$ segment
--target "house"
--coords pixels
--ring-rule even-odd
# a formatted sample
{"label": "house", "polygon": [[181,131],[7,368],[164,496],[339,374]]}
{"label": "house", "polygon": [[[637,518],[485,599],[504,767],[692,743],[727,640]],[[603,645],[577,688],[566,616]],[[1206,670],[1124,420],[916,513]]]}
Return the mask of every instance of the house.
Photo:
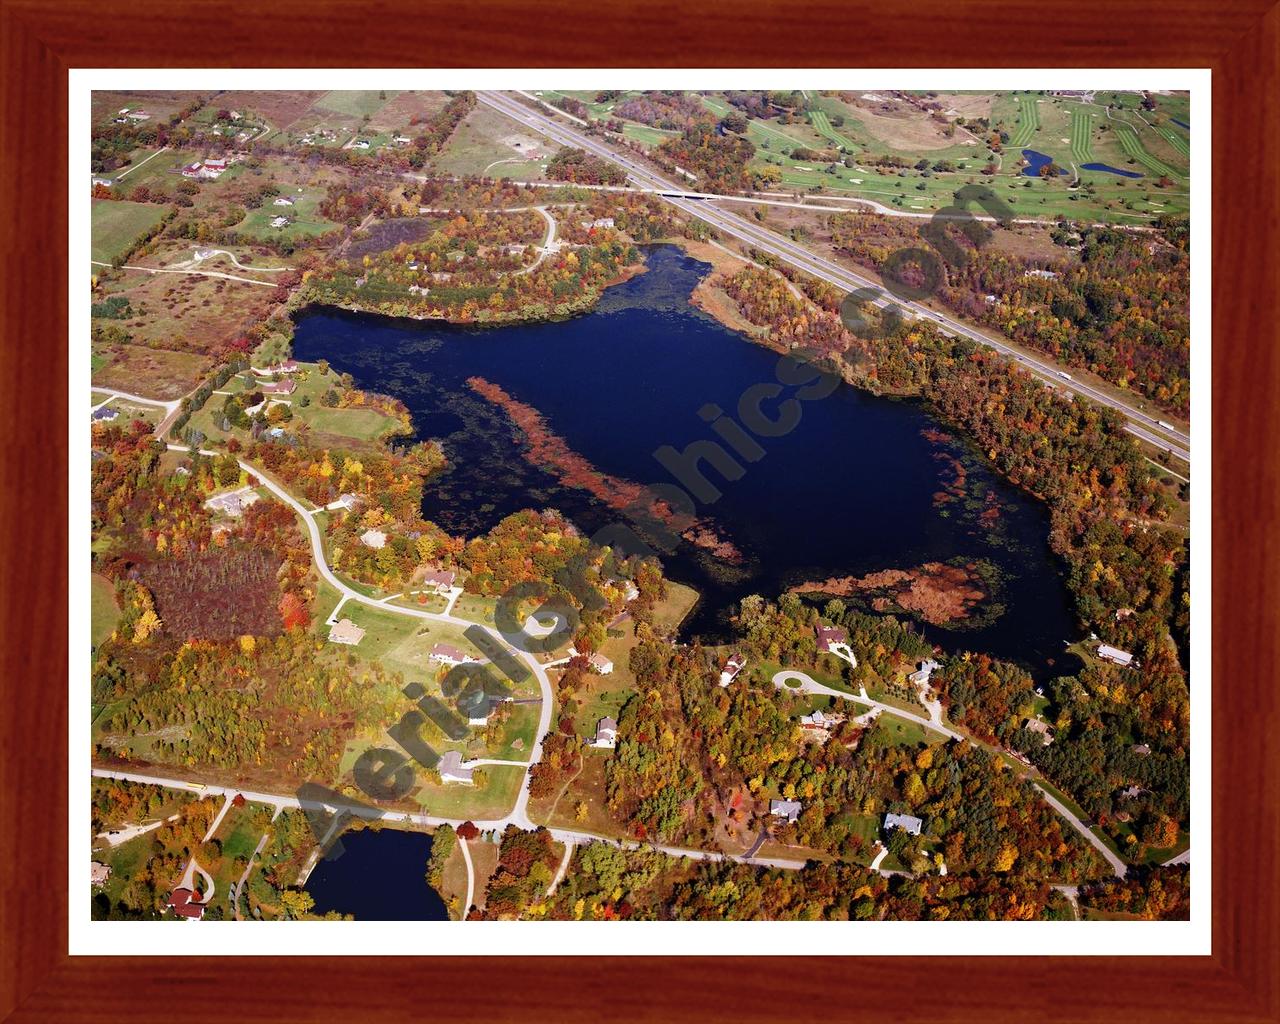
{"label": "house", "polygon": [[591,654],[588,659],[589,666],[600,675],[607,675],[612,673],[614,666],[611,660],[597,652]]}
{"label": "house", "polygon": [[221,494],[209,499],[205,503],[205,507],[216,512],[221,512],[232,517],[240,517],[247,508],[259,500],[259,494],[249,486],[238,490]]}
{"label": "house", "polygon": [[203,916],[204,904],[194,901],[194,894],[192,890],[184,887],[179,887],[172,892],[167,902],[167,906],[173,908],[176,914],[182,917],[190,919],[199,919]]}
{"label": "house", "polygon": [[358,496],[350,493],[343,493],[334,501],[325,506],[327,510],[334,510],[341,509],[350,511],[358,505],[360,500]]}
{"label": "house", "polygon": [[785,820],[788,824],[795,823],[803,809],[803,805],[800,801],[792,800],[770,800],[770,815]]}
{"label": "house", "polygon": [[356,141],[352,145],[353,149],[368,150],[370,147],[370,141],[361,139]]}
{"label": "house", "polygon": [[928,659],[920,663],[919,668],[916,672],[911,673],[908,678],[913,684],[928,684],[933,671],[940,669],[941,665],[933,659]]}
{"label": "house", "polygon": [[1101,644],[1098,648],[1096,653],[1099,657],[1122,667],[1128,667],[1131,663],[1134,657],[1131,653],[1123,651],[1105,644]]}
{"label": "house", "polygon": [[1135,799],[1148,791],[1132,784],[1121,791],[1121,797],[1127,800]]}
{"label": "house", "polygon": [[803,716],[799,720],[801,727],[805,729],[818,730],[828,730],[846,721],[846,715],[826,713],[820,710],[815,710],[812,714]]}
{"label": "house", "polygon": [[233,807],[244,807],[246,800],[242,793],[237,793],[233,798],[231,802]]}
{"label": "house", "polygon": [[185,177],[193,179],[199,178],[202,166],[200,162],[198,161],[182,168],[181,174]]}
{"label": "house", "polygon": [[616,225],[613,217],[604,217],[587,222],[582,223],[583,228],[594,229],[612,228]]}
{"label": "house", "polygon": [[429,660],[452,667],[466,663],[480,663],[482,659],[476,656],[465,652],[449,644],[443,643],[436,643],[428,656]]}
{"label": "house", "polygon": [[720,674],[719,683],[720,687],[727,687],[736,677],[745,665],[746,661],[745,655],[737,653],[730,656]]}
{"label": "house", "polygon": [[627,580],[624,583],[624,593],[625,601],[629,603],[637,599],[640,595],[639,589],[633,581]]}
{"label": "house", "polygon": [[289,379],[280,381],[263,383],[256,386],[265,394],[291,394],[295,391],[297,386],[296,381]]}
{"label": "house", "polygon": [[92,417],[94,421],[104,422],[111,421],[118,418],[118,410],[105,406],[94,411]]}
{"label": "house", "polygon": [[412,141],[409,137],[402,135],[397,135],[393,137],[393,142],[398,145],[407,145]]}
{"label": "house", "polygon": [[1024,724],[1024,728],[1029,731],[1038,734],[1042,737],[1042,745],[1047,746],[1053,743],[1054,737],[1051,727],[1043,721],[1038,719],[1027,719]]}
{"label": "house", "polygon": [[198,172],[198,177],[206,179],[217,179],[227,168],[229,162],[225,159],[209,159],[204,161]]}
{"label": "house", "polygon": [[453,588],[457,573],[449,570],[438,569],[427,572],[423,578],[423,590],[433,590],[438,594],[446,594]]}
{"label": "house", "polygon": [[1150,746],[1146,744],[1138,744],[1131,747],[1131,752],[1141,756],[1148,756],[1151,752]]}
{"label": "house", "polygon": [[594,739],[592,746],[601,749],[612,749],[616,748],[617,728],[617,721],[609,716],[598,721]]}
{"label": "house", "polygon": [[281,229],[289,224],[287,217],[283,216],[277,216],[270,221],[270,226],[277,229]]}
{"label": "house", "polygon": [[495,706],[502,701],[496,698],[486,698],[479,706],[469,711],[468,725],[475,728],[486,726]]}
{"label": "house", "polygon": [[816,627],[817,643],[820,652],[832,652],[832,645],[847,645],[847,634],[844,629],[837,627],[828,627],[820,625]]}
{"label": "house", "polygon": [[111,873],[111,869],[109,865],[94,860],[91,864],[91,885],[96,886],[101,886],[107,881]]}
{"label": "house", "polygon": [[358,645],[363,638],[366,631],[346,618],[344,618],[332,625],[329,635],[329,641],[353,646]]}
{"label": "house", "polygon": [[283,427],[277,426],[264,431],[266,436],[274,440],[278,440],[284,437],[285,431]]}
{"label": "house", "polygon": [[294,200],[288,197],[281,196],[276,198],[273,202],[273,206],[286,207],[290,207],[294,206]]}
{"label": "house", "polygon": [[923,823],[920,818],[906,814],[886,813],[884,821],[884,829],[886,833],[896,829],[901,829],[916,837],[921,834]]}
{"label": "house", "polygon": [[1058,274],[1052,271],[1039,269],[1026,270],[1023,277],[1036,278],[1051,280],[1057,279]]}
{"label": "house", "polygon": [[253,372],[261,376],[267,376],[281,374],[292,374],[298,372],[300,365],[296,360],[290,359],[282,363],[262,368],[253,368]]}
{"label": "house", "polygon": [[386,544],[387,537],[386,533],[380,530],[373,529],[369,529],[362,534],[359,539],[366,546],[375,550],[383,548]]}
{"label": "house", "polygon": [[102,186],[109,187],[114,184],[114,180],[110,178],[94,177],[92,180],[92,184],[96,186]]}
{"label": "house", "polygon": [[140,109],[127,112],[126,117],[131,120],[136,121],[142,121],[149,120],[151,116],[149,113]]}
{"label": "house", "polygon": [[463,766],[461,754],[455,749],[444,753],[441,757],[437,767],[442,783],[457,783],[473,785],[474,768]]}

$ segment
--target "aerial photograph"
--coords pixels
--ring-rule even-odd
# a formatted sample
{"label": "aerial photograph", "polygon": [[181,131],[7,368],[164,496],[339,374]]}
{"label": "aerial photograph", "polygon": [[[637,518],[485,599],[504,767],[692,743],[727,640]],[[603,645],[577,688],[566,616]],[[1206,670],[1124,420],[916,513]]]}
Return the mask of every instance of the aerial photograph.
{"label": "aerial photograph", "polygon": [[1055,921],[1189,921],[1191,910],[1191,95],[1184,90],[396,90],[371,90],[93,91],[89,175],[89,455],[91,508],[90,629],[71,699],[89,703],[89,836],[72,829],[73,867],[87,851],[92,921]]}

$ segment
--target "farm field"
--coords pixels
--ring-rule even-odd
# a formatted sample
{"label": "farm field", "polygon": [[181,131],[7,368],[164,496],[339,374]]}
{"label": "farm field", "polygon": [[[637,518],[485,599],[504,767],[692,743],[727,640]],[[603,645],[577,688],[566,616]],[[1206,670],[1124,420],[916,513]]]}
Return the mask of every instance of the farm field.
{"label": "farm field", "polygon": [[[433,165],[441,172],[462,175],[482,175],[530,180],[545,179],[544,167],[546,162],[556,152],[556,147],[531,134],[516,122],[485,106],[477,106],[459,125],[442,151],[434,158]],[[521,142],[518,150],[513,142]]]}
{"label": "farm field", "polygon": [[114,585],[106,578],[94,572],[91,577],[91,639],[95,647],[110,636],[121,616],[121,611],[116,600]]}
{"label": "farm field", "polygon": [[158,204],[105,200],[93,200],[91,208],[91,259],[109,264],[118,256],[123,255],[138,237],[159,223],[163,218],[167,208]]}
{"label": "farm field", "polygon": [[193,389],[209,372],[211,363],[208,357],[192,353],[150,348],[124,343],[98,353],[106,362],[93,373],[93,383],[98,386],[133,392],[166,401],[179,398]]}

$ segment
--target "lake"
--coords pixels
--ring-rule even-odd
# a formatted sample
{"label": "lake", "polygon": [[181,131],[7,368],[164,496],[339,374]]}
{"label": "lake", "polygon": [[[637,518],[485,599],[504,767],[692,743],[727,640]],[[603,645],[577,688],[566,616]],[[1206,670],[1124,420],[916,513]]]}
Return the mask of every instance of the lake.
{"label": "lake", "polygon": [[1143,177],[1143,173],[1119,169],[1106,164],[1094,162],[1080,165],[1082,170],[1095,171],[1103,172],[1128,178],[1139,178]]}
{"label": "lake", "polygon": [[1023,169],[1022,175],[1034,178],[1038,177],[1041,168],[1053,162],[1051,157],[1030,149],[1023,149],[1022,154],[1023,158],[1028,161],[1028,166]]}
{"label": "lake", "polygon": [[432,835],[383,827],[377,831],[367,829],[345,833],[340,837],[344,852],[339,858],[319,861],[308,879],[305,888],[315,901],[314,913],[323,914],[333,911],[354,916],[358,920],[444,921],[450,919],[443,900],[425,880],[428,859],[432,848]]}
{"label": "lake", "polygon": [[[603,473],[642,484],[673,482],[654,451],[716,438],[699,414],[709,403],[733,413],[747,388],[774,380],[780,356],[754,344],[690,305],[688,296],[709,267],[666,245],[647,247],[648,271],[608,290],[594,312],[566,321],[485,330],[313,308],[298,317],[293,353],[303,361],[325,360],[364,387],[396,396],[410,408],[418,437],[441,439],[452,467],[427,485],[422,513],[452,533],[474,536],[521,508],[558,508],[588,534],[620,520],[620,515],[586,491],[527,461],[522,436],[505,411],[482,398],[465,382],[476,374],[540,413],[549,429]],[[979,453],[943,430],[922,402],[881,398],[842,384],[830,396],[804,403],[799,425],[784,437],[758,438],[764,453],[733,482],[702,466],[722,497],[697,509],[704,521],[742,553],[734,565],[686,542],[662,561],[669,577],[697,588],[703,599],[683,627],[683,635],[721,641],[731,635],[727,616],[743,596],[757,592],[771,598],[797,584],[959,559],[982,567],[992,593],[975,624],[924,627],[927,638],[945,648],[987,651],[1043,671],[1077,633],[1060,561],[1047,547],[1047,509],[998,477]]]}

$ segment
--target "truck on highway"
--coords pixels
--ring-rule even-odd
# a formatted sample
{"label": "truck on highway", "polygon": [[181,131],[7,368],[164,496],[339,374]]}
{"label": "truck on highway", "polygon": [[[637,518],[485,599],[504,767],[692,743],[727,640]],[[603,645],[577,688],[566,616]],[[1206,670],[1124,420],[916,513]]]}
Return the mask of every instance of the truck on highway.
{"label": "truck on highway", "polygon": [[1058,371],[1058,376],[1066,380],[1073,380],[1072,376],[1068,373],[1064,371]]}
{"label": "truck on highway", "polygon": [[1162,420],[1157,421],[1159,427],[1169,431],[1176,431],[1176,428],[1171,424]]}

